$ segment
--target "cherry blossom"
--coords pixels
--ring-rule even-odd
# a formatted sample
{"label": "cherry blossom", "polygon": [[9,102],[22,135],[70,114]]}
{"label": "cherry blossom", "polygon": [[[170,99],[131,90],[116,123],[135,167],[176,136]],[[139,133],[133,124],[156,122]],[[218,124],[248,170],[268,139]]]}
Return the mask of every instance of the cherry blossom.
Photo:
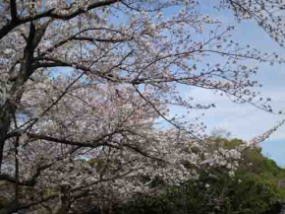
{"label": "cherry blossom", "polygon": [[[170,117],[169,111],[170,105],[177,105],[189,112],[195,109],[203,111],[215,107],[214,103],[207,104],[195,103],[195,99],[181,96],[179,88],[184,86],[188,90],[197,87],[211,90],[229,97],[235,103],[249,103],[264,111],[273,112],[269,100],[260,96],[258,92],[259,83],[253,78],[259,67],[249,67],[250,62],[269,63],[284,63],[284,59],[273,53],[263,53],[248,46],[241,45],[231,37],[234,27],[224,26],[217,19],[198,12],[199,0],[135,0],[76,0],[72,1],[54,0],[45,1],[41,0],[4,0],[0,4],[0,179],[8,183],[7,188],[4,195],[11,203],[3,209],[8,213],[16,212],[28,208],[30,213],[76,213],[75,208],[83,197],[89,197],[103,210],[108,210],[109,206],[126,200],[139,192],[154,194],[160,189],[155,186],[178,184],[185,180],[198,178],[200,169],[214,167],[220,167],[233,174],[238,165],[242,150],[248,146],[246,143],[235,149],[218,148],[213,150],[213,143],[205,134],[206,125],[195,121],[186,121],[177,117]],[[230,7],[239,18],[253,18],[277,40],[283,32],[267,25],[268,20],[260,20],[267,6],[260,1],[259,7],[245,1],[229,1],[223,1],[220,7]],[[273,131],[272,129],[249,145],[256,144],[268,137]],[[161,129],[157,128],[157,123],[162,120],[168,124],[171,128]],[[216,56],[217,62],[208,62],[209,56]]]}

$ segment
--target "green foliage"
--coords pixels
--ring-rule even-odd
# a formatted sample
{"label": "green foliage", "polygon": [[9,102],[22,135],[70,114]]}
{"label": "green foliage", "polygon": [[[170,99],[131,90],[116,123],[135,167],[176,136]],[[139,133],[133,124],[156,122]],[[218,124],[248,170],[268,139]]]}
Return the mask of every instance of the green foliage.
{"label": "green foliage", "polygon": [[215,213],[226,214],[243,213],[254,214],[263,212],[269,209],[276,202],[277,197],[269,186],[259,182],[252,178],[248,175],[242,174],[232,177],[223,172],[204,173],[198,181],[188,181],[188,182],[176,187],[170,187],[163,193],[155,197],[153,196],[138,196],[133,200],[123,206],[120,210],[120,214],[172,214],[194,214]]}
{"label": "green foliage", "polygon": [[[242,155],[243,158],[239,168],[236,172],[235,176],[231,177],[228,173],[220,169],[216,169],[202,173],[199,180],[194,181],[192,180],[175,187],[168,187],[155,196],[138,195],[132,200],[120,207],[118,214],[196,214],[214,213],[225,214],[237,214],[244,213],[248,214],[269,213],[275,213],[278,208],[278,202],[285,199],[285,188],[278,188],[278,181],[285,178],[285,171],[276,165],[274,161],[264,157],[261,153],[261,149],[257,148],[251,148],[244,151]],[[213,144],[213,148],[218,146],[222,146],[228,149],[231,149],[243,143],[238,139],[231,140],[219,139],[215,139],[216,144]]]}

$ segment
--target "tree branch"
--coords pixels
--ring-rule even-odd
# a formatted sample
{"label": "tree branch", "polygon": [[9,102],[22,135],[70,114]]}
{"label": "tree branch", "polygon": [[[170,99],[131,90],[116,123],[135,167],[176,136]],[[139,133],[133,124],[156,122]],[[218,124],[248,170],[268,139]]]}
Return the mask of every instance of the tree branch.
{"label": "tree branch", "polygon": [[12,20],[16,21],[18,18],[17,9],[17,5],[16,0],[10,0],[10,8]]}
{"label": "tree branch", "polygon": [[[12,21],[3,26],[0,30],[0,40],[4,37],[16,27],[22,24],[33,21],[38,20],[42,18],[51,18],[55,19],[68,20],[86,12],[86,10],[79,8],[73,12],[72,12],[68,14],[60,14],[55,12],[57,8],[52,8],[48,10],[38,13],[32,16],[26,16],[22,17],[14,18],[16,14],[15,15],[16,4],[12,2],[16,2],[15,0],[11,0],[11,13],[13,10],[12,17]],[[87,11],[90,10],[101,7],[110,5],[122,1],[120,0],[107,0],[105,1],[96,2],[92,4],[91,4],[87,7]]]}

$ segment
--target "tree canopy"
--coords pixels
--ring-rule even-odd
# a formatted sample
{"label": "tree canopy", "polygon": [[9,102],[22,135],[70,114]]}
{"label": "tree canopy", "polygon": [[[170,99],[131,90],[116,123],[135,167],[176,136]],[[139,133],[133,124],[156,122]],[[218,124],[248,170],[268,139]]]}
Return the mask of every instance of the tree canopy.
{"label": "tree canopy", "polygon": [[[186,100],[179,92],[179,87],[208,89],[225,94],[236,103],[249,103],[264,111],[273,112],[268,99],[262,99],[257,90],[259,83],[252,78],[259,68],[248,66],[249,62],[268,63],[283,63],[284,59],[273,53],[263,53],[249,46],[243,46],[231,38],[231,33],[235,28],[223,24],[217,19],[199,11],[199,0],[75,0],[71,1],[55,0],[1,0],[0,7],[0,178],[5,184],[2,196],[7,202],[0,212],[9,213],[27,209],[32,213],[76,213],[74,207],[83,196],[95,201],[101,209],[110,213],[114,204],[124,201],[139,192],[151,194],[159,190],[152,188],[156,182],[166,185],[174,185],[186,180],[197,178],[201,169],[220,167],[231,173],[237,169],[241,153],[245,148],[257,144],[269,136],[281,123],[267,132],[249,142],[241,144],[234,148],[214,147],[209,138],[205,134],[205,125],[195,121],[185,122],[169,115],[169,106],[178,105],[190,112],[194,109],[206,110],[214,107],[214,103],[204,105],[196,102],[191,98]],[[282,11],[284,6],[280,0],[269,1],[217,0],[217,9],[230,8],[239,19],[253,18],[277,41],[282,45],[283,28],[283,20],[278,11]],[[172,126],[166,130],[155,127],[160,119]],[[210,55],[217,55],[217,62],[208,61]]]}

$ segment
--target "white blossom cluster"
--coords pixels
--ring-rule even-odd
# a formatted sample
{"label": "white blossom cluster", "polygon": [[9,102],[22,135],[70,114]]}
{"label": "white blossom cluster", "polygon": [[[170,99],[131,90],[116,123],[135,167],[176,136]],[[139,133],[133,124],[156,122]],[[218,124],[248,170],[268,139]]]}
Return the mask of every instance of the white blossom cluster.
{"label": "white blossom cluster", "polygon": [[247,142],[247,145],[250,146],[256,147],[256,146],[258,147],[260,143],[266,140],[279,128],[285,123],[285,120],[283,120],[280,122],[275,126],[264,133],[254,138]]}

